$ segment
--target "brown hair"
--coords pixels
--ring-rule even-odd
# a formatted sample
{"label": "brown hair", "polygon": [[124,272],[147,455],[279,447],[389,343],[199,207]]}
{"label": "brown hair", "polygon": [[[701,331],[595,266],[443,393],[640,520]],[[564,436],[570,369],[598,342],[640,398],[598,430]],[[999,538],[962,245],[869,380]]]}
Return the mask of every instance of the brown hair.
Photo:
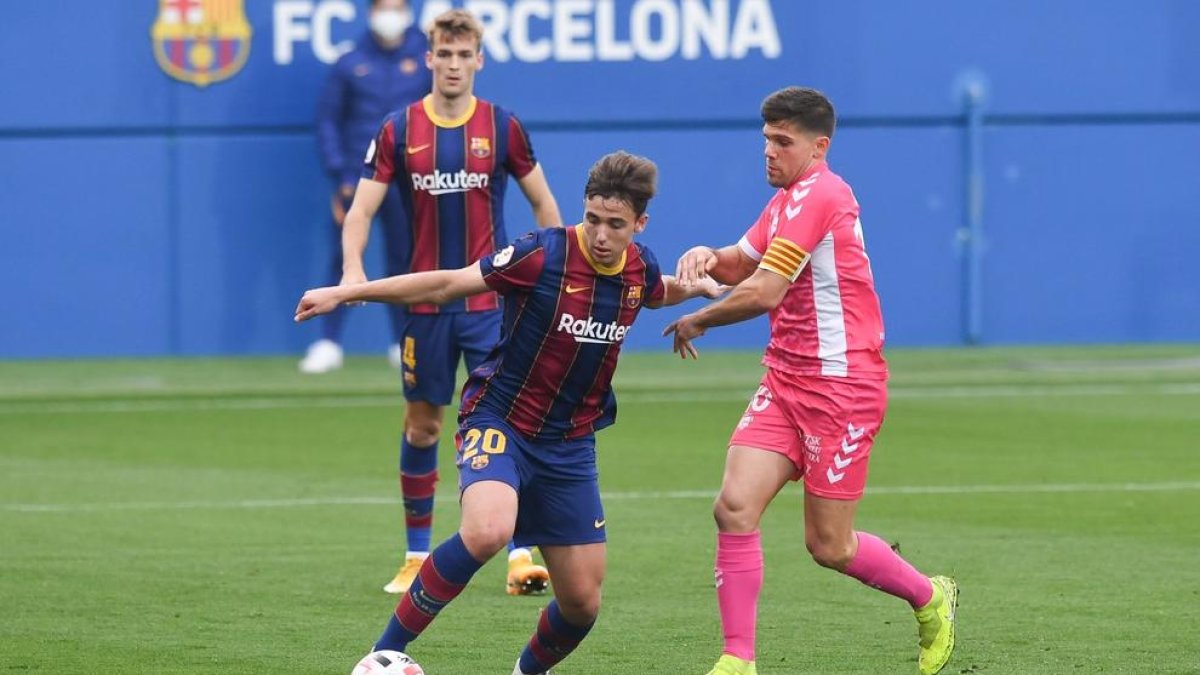
{"label": "brown hair", "polygon": [[836,123],[833,105],[823,93],[815,89],[792,86],[771,93],[761,104],[761,114],[764,122],[774,126],[788,121],[800,130],[833,137]]}
{"label": "brown hair", "polygon": [[447,40],[470,35],[474,40],[478,52],[480,48],[483,34],[483,28],[476,18],[469,12],[463,9],[451,9],[437,16],[428,31],[428,39],[431,49],[435,47],[438,36],[444,36]]}
{"label": "brown hair", "polygon": [[585,189],[585,200],[597,196],[604,198],[614,198],[626,202],[639,217],[645,213],[647,204],[656,192],[657,168],[654,162],[646,158],[632,154],[622,150],[605,155],[591,167]]}

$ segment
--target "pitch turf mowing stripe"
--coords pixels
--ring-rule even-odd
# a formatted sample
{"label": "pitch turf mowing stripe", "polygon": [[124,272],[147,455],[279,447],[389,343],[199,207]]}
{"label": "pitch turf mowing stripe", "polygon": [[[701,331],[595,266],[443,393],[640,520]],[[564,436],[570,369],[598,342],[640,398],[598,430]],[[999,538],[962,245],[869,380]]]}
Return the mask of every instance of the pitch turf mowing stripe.
{"label": "pitch turf mowing stripe", "polygon": [[[69,513],[139,510],[244,509],[261,509],[323,506],[396,505],[401,503],[399,499],[379,497],[328,497],[296,499],[260,499],[221,501],[146,502],[71,504],[0,504],[1,511],[25,513]],[[1200,480],[1154,483],[983,485],[939,486],[882,486],[867,489],[867,494],[872,496],[937,495],[1097,493],[1200,491]],[[711,499],[717,494],[715,490],[696,490],[617,492],[601,493],[604,500],[646,500]],[[452,493],[446,492],[439,496],[452,497]]]}
{"label": "pitch turf mowing stripe", "polygon": [[[44,401],[20,401],[0,402],[0,415],[25,414],[128,413],[224,410],[278,410],[282,409],[398,407],[403,403],[398,395],[386,396],[348,396],[333,398],[309,396],[223,399],[165,398],[154,400],[50,402]],[[1097,384],[1075,385],[908,387],[892,387],[888,395],[893,399],[1071,397],[1146,396],[1200,396],[1200,383],[1173,383],[1156,385]],[[620,401],[630,403],[666,403],[741,402],[746,400],[751,389],[722,391],[636,391],[619,394]]]}

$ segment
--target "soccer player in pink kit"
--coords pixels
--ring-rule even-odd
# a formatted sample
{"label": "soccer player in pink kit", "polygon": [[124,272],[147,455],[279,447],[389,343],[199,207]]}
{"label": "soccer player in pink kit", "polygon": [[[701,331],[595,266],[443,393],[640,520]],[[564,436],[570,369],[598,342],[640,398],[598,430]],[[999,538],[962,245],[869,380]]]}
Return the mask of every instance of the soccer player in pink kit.
{"label": "soccer player in pink kit", "polygon": [[804,480],[805,545],[816,562],[908,602],[915,611],[919,634],[919,674],[931,675],[943,669],[953,649],[957,587],[953,578],[924,576],[880,538],[854,529],[854,516],[865,487],[869,454],[885,414],[888,370],[882,352],[884,334],[881,313],[864,244],[858,205],[850,188],[825,162],[836,122],[831,101],[814,89],[787,87],[768,96],[761,106],[768,182],[779,190],[738,244],[717,249],[701,246],[688,250],[678,263],[677,276],[684,286],[711,277],[722,284],[738,284],[730,295],[672,323],[663,334],[674,334],[676,352],[695,355],[692,342],[710,328],[736,323],[770,312],[770,340],[763,359],[767,371],[730,439],[722,486],[713,509],[718,528],[716,564],[717,593],[724,638],[723,654],[709,675],[754,675],[757,600],[763,583],[763,557],[758,524],[767,506],[789,480]]}

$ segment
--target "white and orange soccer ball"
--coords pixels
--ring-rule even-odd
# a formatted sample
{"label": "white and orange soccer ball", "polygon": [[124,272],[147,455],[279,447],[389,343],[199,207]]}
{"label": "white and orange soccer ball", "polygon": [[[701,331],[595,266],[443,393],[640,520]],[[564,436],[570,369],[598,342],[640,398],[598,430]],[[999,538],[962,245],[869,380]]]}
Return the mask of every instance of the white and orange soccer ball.
{"label": "white and orange soccer ball", "polygon": [[413,659],[403,652],[388,650],[382,650],[370,653],[361,659],[352,670],[351,675],[425,675],[425,671]]}

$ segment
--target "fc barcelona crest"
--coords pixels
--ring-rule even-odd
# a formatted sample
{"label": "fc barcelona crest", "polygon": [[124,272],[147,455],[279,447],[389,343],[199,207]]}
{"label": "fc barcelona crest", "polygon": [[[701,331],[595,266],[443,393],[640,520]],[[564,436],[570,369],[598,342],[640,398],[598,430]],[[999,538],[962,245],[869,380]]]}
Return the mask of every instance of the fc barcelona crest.
{"label": "fc barcelona crest", "polygon": [[626,305],[630,308],[636,308],[642,303],[643,290],[644,286],[639,285],[628,287],[625,300]]}
{"label": "fc barcelona crest", "polygon": [[490,138],[484,137],[471,137],[470,141],[470,151],[473,156],[480,159],[487,158],[491,153]]}
{"label": "fc barcelona crest", "polygon": [[228,79],[241,70],[249,55],[252,31],[245,14],[243,0],[159,0],[159,13],[151,31],[155,56],[161,68],[172,78],[202,87]]}

